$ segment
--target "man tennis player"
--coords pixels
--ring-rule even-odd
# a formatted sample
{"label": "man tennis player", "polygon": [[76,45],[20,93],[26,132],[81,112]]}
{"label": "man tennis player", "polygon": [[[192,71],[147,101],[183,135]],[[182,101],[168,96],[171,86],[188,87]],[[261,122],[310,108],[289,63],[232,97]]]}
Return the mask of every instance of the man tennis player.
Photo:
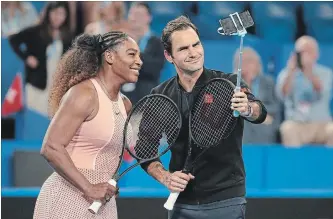
{"label": "man tennis player", "polygon": [[[162,42],[164,46],[164,54],[167,60],[174,65],[178,75],[154,88],[151,92],[163,94],[171,98],[178,106],[182,113],[183,121],[183,127],[177,140],[171,150],[171,159],[169,167],[170,172],[165,170],[159,159],[142,166],[145,171],[173,192],[181,192],[173,209],[169,214],[169,219],[215,219],[219,218],[236,219],[245,219],[245,174],[242,153],[242,143],[244,119],[254,123],[261,123],[265,120],[267,112],[262,102],[255,98],[243,81],[241,83],[241,92],[235,93],[230,102],[231,108],[240,112],[241,118],[237,122],[236,126],[228,138],[222,141],[218,146],[208,149],[196,164],[190,175],[182,172],[187,154],[188,136],[188,118],[193,102],[201,87],[211,79],[216,78],[224,78],[236,85],[237,74],[228,74],[218,71],[207,69],[203,66],[204,54],[203,46],[200,41],[198,31],[188,18],[182,16],[169,22],[164,29],[162,35]],[[193,147],[192,154],[198,153],[201,148]]]}

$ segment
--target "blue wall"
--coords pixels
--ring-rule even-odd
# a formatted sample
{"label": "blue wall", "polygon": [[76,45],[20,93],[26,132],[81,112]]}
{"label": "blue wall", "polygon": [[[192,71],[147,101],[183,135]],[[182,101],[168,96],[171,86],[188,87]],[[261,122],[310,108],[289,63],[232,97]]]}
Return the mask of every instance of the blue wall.
{"label": "blue wall", "polygon": [[[328,197],[333,198],[333,148],[326,148],[322,146],[309,146],[297,149],[292,149],[286,148],[280,145],[244,145],[244,157],[247,175],[247,179],[246,184],[249,197]],[[28,195],[38,194],[38,189],[22,189],[23,188],[10,189],[6,188],[12,186],[12,155],[14,150],[32,150],[39,151],[42,141],[2,141],[1,163],[2,169],[2,188],[6,187],[4,193],[11,196],[17,192]],[[120,186],[125,193],[124,196],[141,196],[143,195],[151,197],[159,197],[167,195],[167,190],[157,182],[150,177],[140,168],[136,168],[123,177],[119,183]],[[170,158],[170,154],[166,154],[162,160],[166,167]],[[135,163],[133,162],[122,165],[122,170]],[[144,192],[138,191],[144,188]]]}

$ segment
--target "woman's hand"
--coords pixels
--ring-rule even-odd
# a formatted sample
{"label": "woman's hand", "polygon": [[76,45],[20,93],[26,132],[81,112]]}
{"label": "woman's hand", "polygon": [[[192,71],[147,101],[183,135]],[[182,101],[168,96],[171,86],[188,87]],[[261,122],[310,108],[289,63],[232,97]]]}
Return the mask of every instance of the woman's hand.
{"label": "woman's hand", "polygon": [[91,184],[91,186],[85,191],[83,196],[91,203],[97,200],[101,201],[104,204],[110,200],[113,196],[117,196],[118,195],[118,191],[119,189],[113,186],[106,182],[105,183]]}
{"label": "woman's hand", "polygon": [[27,65],[31,68],[34,69],[38,66],[39,63],[37,58],[34,56],[28,56],[26,60]]}

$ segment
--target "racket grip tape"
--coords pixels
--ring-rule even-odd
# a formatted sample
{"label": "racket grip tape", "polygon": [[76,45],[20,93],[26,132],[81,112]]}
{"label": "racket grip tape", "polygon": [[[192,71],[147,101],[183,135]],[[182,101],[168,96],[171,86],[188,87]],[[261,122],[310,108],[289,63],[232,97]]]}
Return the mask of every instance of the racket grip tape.
{"label": "racket grip tape", "polygon": [[[99,200],[95,201],[90,205],[90,207],[88,209],[91,213],[96,214],[102,205],[102,202]],[[116,187],[117,183],[114,179],[112,179],[108,181],[109,184],[115,187]]]}
{"label": "racket grip tape", "polygon": [[170,194],[167,200],[164,205],[164,209],[165,208],[168,210],[173,210],[174,205],[180,193],[178,192],[174,192],[170,193]]}

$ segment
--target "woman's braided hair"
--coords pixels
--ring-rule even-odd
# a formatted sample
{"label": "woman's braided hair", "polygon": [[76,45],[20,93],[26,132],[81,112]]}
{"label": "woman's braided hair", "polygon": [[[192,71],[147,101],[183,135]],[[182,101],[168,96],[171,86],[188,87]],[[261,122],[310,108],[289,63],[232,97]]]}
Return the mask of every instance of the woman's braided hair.
{"label": "woman's braided hair", "polygon": [[130,37],[127,34],[120,31],[112,31],[102,35],[93,35],[83,34],[78,36],[74,41],[71,48],[63,55],[57,66],[57,70],[54,74],[52,86],[49,92],[49,115],[51,119],[58,109],[62,98],[69,89],[83,81],[96,76],[102,63],[102,54],[107,50],[112,50]]}

